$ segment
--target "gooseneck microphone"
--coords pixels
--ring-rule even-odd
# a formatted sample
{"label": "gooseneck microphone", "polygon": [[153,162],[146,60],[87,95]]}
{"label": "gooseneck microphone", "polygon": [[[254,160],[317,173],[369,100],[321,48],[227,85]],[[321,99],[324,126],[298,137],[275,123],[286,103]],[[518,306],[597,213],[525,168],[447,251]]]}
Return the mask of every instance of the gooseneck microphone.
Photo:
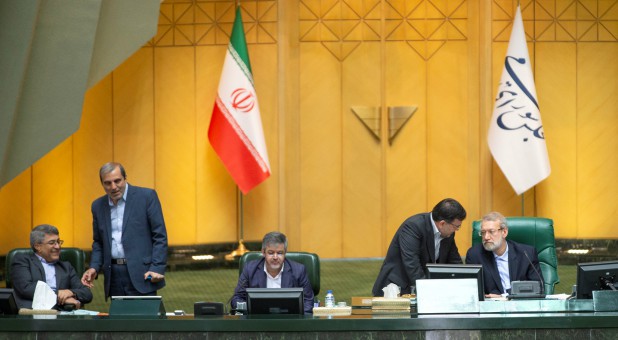
{"label": "gooseneck microphone", "polygon": [[544,286],[544,281],[542,276],[536,268],[528,255],[526,251],[524,251],[524,254],[527,259],[529,263],[540,280],[541,295],[545,295]]}

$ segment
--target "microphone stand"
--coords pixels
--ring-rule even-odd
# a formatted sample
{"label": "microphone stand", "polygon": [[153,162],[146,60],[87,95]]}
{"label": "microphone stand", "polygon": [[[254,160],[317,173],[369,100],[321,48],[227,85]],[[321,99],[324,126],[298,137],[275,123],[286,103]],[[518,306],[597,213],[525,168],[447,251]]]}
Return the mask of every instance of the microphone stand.
{"label": "microphone stand", "polygon": [[527,259],[529,263],[540,280],[540,283],[541,295],[545,295],[544,280],[542,276],[538,271],[531,260],[526,251],[524,251],[524,254]]}

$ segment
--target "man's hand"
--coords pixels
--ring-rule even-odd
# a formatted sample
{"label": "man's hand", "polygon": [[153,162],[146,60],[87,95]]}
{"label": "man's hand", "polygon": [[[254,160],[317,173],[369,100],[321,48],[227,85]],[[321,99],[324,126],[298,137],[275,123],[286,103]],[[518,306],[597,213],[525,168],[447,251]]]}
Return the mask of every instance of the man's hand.
{"label": "man's hand", "polygon": [[144,274],[144,280],[149,280],[153,283],[159,282],[164,280],[164,275],[155,272],[149,271]]}
{"label": "man's hand", "polygon": [[92,268],[89,268],[89,269],[85,271],[81,279],[81,283],[89,288],[93,288],[94,284],[94,279],[96,278],[97,274],[96,270]]}
{"label": "man's hand", "polygon": [[67,289],[62,289],[64,290],[59,290],[57,294],[57,298],[58,304],[62,305],[66,304],[68,299],[72,299],[74,297],[74,293],[71,290]]}
{"label": "man's hand", "polygon": [[67,298],[64,304],[71,304],[75,305],[75,309],[80,309],[81,307],[81,302],[78,300],[74,298]]}

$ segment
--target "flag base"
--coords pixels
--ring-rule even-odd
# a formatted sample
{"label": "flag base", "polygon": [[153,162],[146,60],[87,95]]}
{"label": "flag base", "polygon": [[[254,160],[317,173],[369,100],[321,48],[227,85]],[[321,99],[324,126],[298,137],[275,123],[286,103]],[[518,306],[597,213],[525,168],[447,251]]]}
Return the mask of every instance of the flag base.
{"label": "flag base", "polygon": [[229,261],[233,260],[237,257],[239,257],[246,253],[250,251],[245,246],[242,239],[241,239],[238,246],[235,250],[230,253],[225,255],[225,259]]}

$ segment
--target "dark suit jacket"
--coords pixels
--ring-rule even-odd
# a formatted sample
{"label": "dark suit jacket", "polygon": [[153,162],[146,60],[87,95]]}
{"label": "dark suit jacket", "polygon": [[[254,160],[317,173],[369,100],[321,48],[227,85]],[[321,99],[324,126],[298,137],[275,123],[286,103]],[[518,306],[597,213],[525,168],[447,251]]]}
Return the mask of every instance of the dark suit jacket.
{"label": "dark suit jacket", "polygon": [[[45,272],[42,264],[39,258],[33,253],[29,254],[16,254],[11,265],[11,276],[15,293],[16,302],[19,308],[31,308],[36,287],[38,281],[46,282]],[[81,284],[81,276],[77,275],[72,265],[67,261],[59,261],[55,263],[56,277],[56,286],[58,290],[69,289],[75,293],[78,299],[83,305],[90,302],[93,297],[92,293],[89,288]]]}
{"label": "dark suit jacket", "polygon": [[[382,289],[390,283],[396,284],[401,290],[401,294],[409,294],[417,279],[426,278],[426,263],[436,263],[435,254],[434,233],[431,221],[430,213],[421,213],[413,216],[404,221],[394,236],[388,250],[379,274],[375,282],[372,292],[374,296],[384,296]],[[453,235],[441,241],[440,246],[438,263],[449,263],[458,264],[462,263]]]}
{"label": "dark suit jacket", "polygon": [[[164,274],[166,269],[167,253],[167,235],[160,202],[155,191],[151,189],[134,186],[128,186],[127,196],[124,213],[122,239],[128,270],[133,286],[140,292],[144,294],[153,292],[164,287],[165,281],[154,283],[144,280],[144,274],[148,271]],[[110,208],[107,194],[94,201],[92,205],[93,223],[93,241],[90,267],[103,272],[106,299],[109,295],[111,274],[111,221]]]}
{"label": "dark suit jacket", "polygon": [[[304,265],[296,262],[285,259],[283,271],[281,278],[281,284],[282,288],[294,288],[299,287],[303,288],[304,302],[304,313],[312,313],[314,296],[313,290],[305,269]],[[261,259],[248,262],[245,266],[240,277],[231,302],[232,308],[236,308],[237,302],[243,302],[247,301],[247,297],[246,288],[266,288],[267,275],[264,271],[265,259]]]}
{"label": "dark suit jacket", "polygon": [[[511,281],[540,281],[543,288],[542,276],[536,249],[531,246],[511,241],[507,239],[508,249],[509,277]],[[502,294],[504,291],[493,252],[485,250],[482,244],[478,244],[469,249],[466,255],[466,264],[481,264],[483,268],[484,284],[485,294]],[[524,251],[527,254],[530,260],[524,255]]]}

